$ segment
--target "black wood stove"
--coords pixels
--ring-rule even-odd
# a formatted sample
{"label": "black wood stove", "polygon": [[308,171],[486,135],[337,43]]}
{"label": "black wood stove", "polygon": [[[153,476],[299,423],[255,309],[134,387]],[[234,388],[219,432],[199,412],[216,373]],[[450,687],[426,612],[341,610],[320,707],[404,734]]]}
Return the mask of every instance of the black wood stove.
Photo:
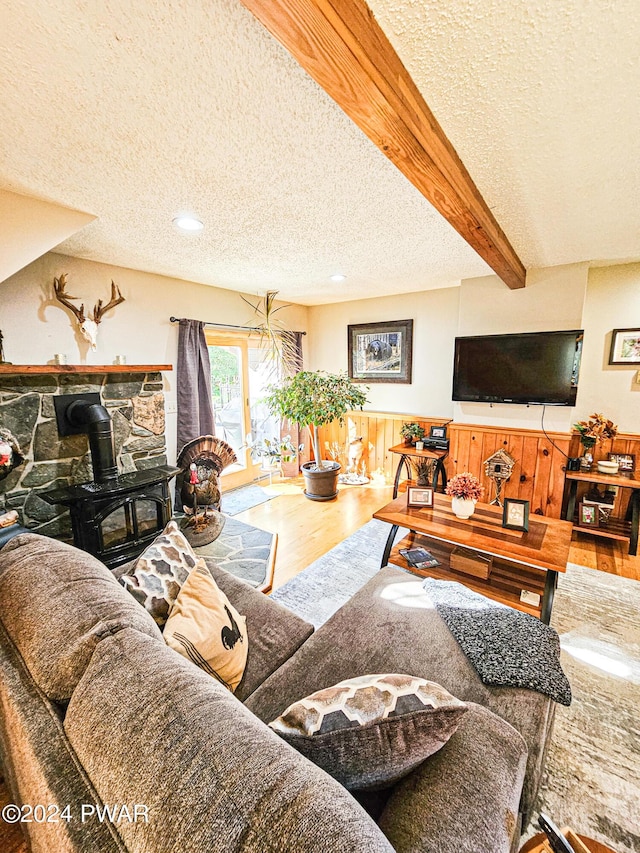
{"label": "black wood stove", "polygon": [[49,503],[67,506],[70,511],[74,541],[76,546],[96,556],[111,569],[139,555],[164,527],[171,516],[169,482],[181,469],[166,465],[118,475],[110,416],[102,405],[98,393],[54,396],[58,429],[61,435],[88,433],[94,478],[92,482],[71,485],[40,495]]}

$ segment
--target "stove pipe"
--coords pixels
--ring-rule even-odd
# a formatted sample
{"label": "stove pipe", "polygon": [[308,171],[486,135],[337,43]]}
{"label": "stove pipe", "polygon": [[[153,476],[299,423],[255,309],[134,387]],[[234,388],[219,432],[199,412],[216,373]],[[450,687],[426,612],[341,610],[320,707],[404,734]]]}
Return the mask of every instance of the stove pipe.
{"label": "stove pipe", "polygon": [[88,436],[94,476],[94,480],[98,483],[105,483],[117,478],[118,472],[115,457],[115,451],[113,435],[111,427],[111,419],[107,410],[103,405],[80,399],[76,399],[68,405],[65,415],[69,423],[75,427],[86,427]]}

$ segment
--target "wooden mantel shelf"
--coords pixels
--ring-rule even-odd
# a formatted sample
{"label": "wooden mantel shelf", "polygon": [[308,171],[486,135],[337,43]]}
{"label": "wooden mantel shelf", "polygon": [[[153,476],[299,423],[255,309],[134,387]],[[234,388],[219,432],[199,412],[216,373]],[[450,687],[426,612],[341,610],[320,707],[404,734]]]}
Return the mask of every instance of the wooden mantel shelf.
{"label": "wooden mantel shelf", "polygon": [[26,375],[49,374],[108,374],[143,373],[167,371],[172,371],[174,367],[170,364],[150,365],[133,364],[103,365],[17,365],[2,363],[0,367],[0,375]]}

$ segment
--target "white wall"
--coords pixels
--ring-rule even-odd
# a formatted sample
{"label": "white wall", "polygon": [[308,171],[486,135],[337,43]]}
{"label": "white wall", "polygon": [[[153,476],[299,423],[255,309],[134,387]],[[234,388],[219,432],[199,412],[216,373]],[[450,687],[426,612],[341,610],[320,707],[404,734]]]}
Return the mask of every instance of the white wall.
{"label": "white wall", "polygon": [[[65,353],[70,364],[112,364],[116,355],[125,355],[129,364],[172,364],[175,371],[163,373],[167,403],[176,399],[176,365],[178,325],[168,321],[171,315],[227,324],[256,325],[255,315],[238,293],[185,281],[97,263],[54,253],[48,253],[0,284],[0,328],[3,332],[5,359],[15,364],[48,364],[56,353]],[[119,287],[126,301],[105,314],[98,331],[98,349],[93,353],[77,331],[77,321],[70,311],[53,298],[53,278],[68,273],[67,290],[91,312],[98,299],[108,302],[112,278]],[[278,315],[287,328],[306,331],[308,308],[301,306],[292,306],[282,310]],[[176,414],[167,415],[167,447],[170,461],[175,460]],[[257,296],[248,292],[247,298],[256,303]]]}
{"label": "white wall", "polygon": [[640,433],[640,384],[635,381],[639,366],[614,366],[608,364],[612,329],[617,328],[640,328],[640,263],[590,269],[584,317],[586,333],[582,364],[577,412],[580,420],[594,412],[602,412],[618,424],[620,431]]}
{"label": "white wall", "polygon": [[347,325],[354,324],[409,319],[413,319],[413,380],[411,384],[374,383],[369,385],[367,410],[427,414],[448,419],[453,416],[453,405],[451,400],[453,347],[458,321],[459,287],[451,288],[319,306],[309,308],[309,368],[333,372],[348,371],[348,352]]}

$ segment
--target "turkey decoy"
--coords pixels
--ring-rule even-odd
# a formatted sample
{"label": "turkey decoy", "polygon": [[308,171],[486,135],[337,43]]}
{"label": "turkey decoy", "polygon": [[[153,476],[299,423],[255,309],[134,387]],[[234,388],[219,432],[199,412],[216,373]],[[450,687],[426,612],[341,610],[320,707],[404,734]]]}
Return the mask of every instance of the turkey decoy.
{"label": "turkey decoy", "polygon": [[[178,456],[177,463],[183,472],[183,483],[180,490],[181,503],[186,514],[192,516],[192,523],[195,531],[202,531],[207,525],[214,514],[209,515],[209,510],[219,510],[221,497],[219,475],[229,465],[237,461],[237,457],[231,446],[223,440],[210,435],[196,438],[184,445]],[[204,510],[200,516],[199,510]]]}

